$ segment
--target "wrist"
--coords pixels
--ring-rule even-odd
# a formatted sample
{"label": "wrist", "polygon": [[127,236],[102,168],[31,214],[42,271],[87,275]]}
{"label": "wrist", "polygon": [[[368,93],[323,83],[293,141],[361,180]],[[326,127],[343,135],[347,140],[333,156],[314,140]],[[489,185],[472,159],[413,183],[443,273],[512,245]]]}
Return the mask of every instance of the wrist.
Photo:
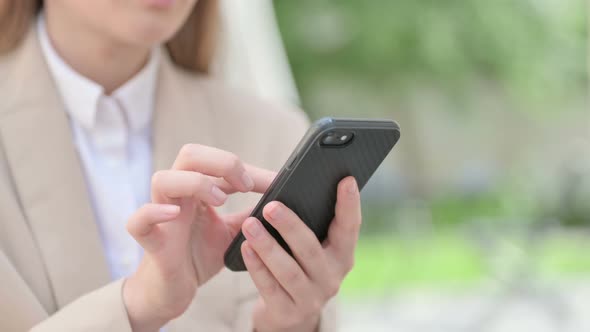
{"label": "wrist", "polygon": [[273,325],[265,322],[254,322],[254,332],[268,332],[272,331],[274,332],[278,331],[283,332],[318,332],[319,330],[321,315],[320,314],[313,316],[306,319],[302,322],[293,326],[280,328],[274,327],[268,327]]}
{"label": "wrist", "polygon": [[292,331],[313,332],[318,332],[320,323],[321,315],[318,314],[318,315],[311,317],[306,320],[300,325],[295,329]]}
{"label": "wrist", "polygon": [[140,281],[136,275],[126,278],[123,287],[123,299],[131,327],[133,332],[155,332],[157,331],[168,322],[168,319],[159,316],[157,312],[153,312],[153,308],[156,307],[150,305],[146,298],[146,287],[142,286]]}

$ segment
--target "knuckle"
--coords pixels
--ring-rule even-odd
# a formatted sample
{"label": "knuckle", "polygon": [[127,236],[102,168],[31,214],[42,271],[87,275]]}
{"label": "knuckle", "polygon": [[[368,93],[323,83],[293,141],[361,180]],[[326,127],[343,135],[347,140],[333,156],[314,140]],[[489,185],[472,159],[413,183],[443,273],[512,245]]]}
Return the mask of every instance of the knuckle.
{"label": "knuckle", "polygon": [[236,154],[229,152],[225,163],[225,170],[224,168],[225,173],[228,173],[241,168],[241,164],[242,164],[240,159]]}
{"label": "knuckle", "polygon": [[323,307],[323,303],[324,302],[319,299],[313,299],[306,305],[305,310],[305,316],[309,317],[315,315],[321,311]]}
{"label": "knuckle", "polygon": [[205,185],[208,183],[212,183],[207,176],[201,173],[193,172],[192,171],[189,182],[193,188],[193,191],[198,189],[196,188],[208,187],[206,188],[210,189],[210,184],[209,186]]}
{"label": "knuckle", "polygon": [[129,220],[125,226],[127,232],[134,238],[136,238],[139,234],[139,228],[138,221],[136,216],[132,216]]}
{"label": "knuckle", "polygon": [[137,235],[138,232],[139,234],[139,223],[141,223],[143,218],[145,218],[145,215],[150,212],[149,211],[151,204],[147,203],[143,205],[130,216],[125,226],[128,233],[132,235],[133,236]]}
{"label": "knuckle", "polygon": [[260,250],[261,254],[265,255],[269,255],[273,253],[276,249],[277,248],[277,244],[271,239],[267,237],[266,237],[262,239],[260,246]]}
{"label": "knuckle", "polygon": [[135,228],[133,224],[133,220],[132,218],[127,222],[126,227],[127,232],[133,236],[135,231]]}
{"label": "knuckle", "polygon": [[340,289],[340,282],[332,281],[326,287],[325,294],[326,292],[327,299],[331,299],[332,298],[338,294]]}
{"label": "knuckle", "polygon": [[322,249],[320,245],[315,245],[315,244],[309,246],[303,250],[301,259],[302,258],[303,260],[307,260],[316,258],[321,257],[322,252],[321,248]]}
{"label": "knuckle", "polygon": [[266,270],[266,268],[263,262],[262,263],[259,259],[256,259],[252,260],[248,260],[248,264],[247,269],[253,274],[260,275],[264,275]]}
{"label": "knuckle", "polygon": [[161,171],[156,171],[152,176],[151,181],[153,189],[154,188],[161,188],[166,175],[166,171],[160,170]]}
{"label": "knuckle", "polygon": [[298,283],[302,278],[302,273],[301,269],[294,267],[292,267],[285,271],[284,274],[286,282],[291,283]]}
{"label": "knuckle", "polygon": [[345,274],[347,274],[353,270],[355,263],[355,258],[352,254],[351,257],[347,260],[345,261],[344,266],[344,270]]}
{"label": "knuckle", "polygon": [[180,149],[177,156],[177,160],[185,160],[191,153],[191,144],[184,144]]}
{"label": "knuckle", "polygon": [[188,143],[186,144],[184,144],[181,148],[178,155],[181,158],[185,158],[189,157],[194,154],[194,152],[200,148],[200,144]]}
{"label": "knuckle", "polygon": [[278,288],[278,284],[275,282],[269,282],[262,285],[261,286],[261,290],[262,292],[272,296],[273,295],[277,292]]}

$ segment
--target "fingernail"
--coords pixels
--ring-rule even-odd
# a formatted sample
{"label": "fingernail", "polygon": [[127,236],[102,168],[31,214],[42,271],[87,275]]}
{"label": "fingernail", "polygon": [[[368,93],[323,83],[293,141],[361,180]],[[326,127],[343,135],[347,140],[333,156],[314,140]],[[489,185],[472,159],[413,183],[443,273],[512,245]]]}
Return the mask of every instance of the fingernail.
{"label": "fingernail", "polygon": [[246,226],[246,229],[249,234],[254,238],[258,237],[262,232],[262,226],[258,220],[257,220],[254,219],[250,220]]}
{"label": "fingernail", "polygon": [[244,249],[246,256],[247,256],[251,258],[255,257],[254,256],[254,252],[250,246],[248,245],[244,247],[245,251]]}
{"label": "fingernail", "polygon": [[180,211],[180,207],[176,205],[168,204],[164,205],[161,205],[160,210],[164,217],[169,217],[176,216]]}
{"label": "fingernail", "polygon": [[350,181],[347,187],[347,190],[349,194],[356,194],[358,190],[358,186],[357,185],[356,180],[352,179],[354,180]]}
{"label": "fingernail", "polygon": [[248,190],[253,190],[255,185],[253,180],[247,173],[243,173],[242,178],[243,183]]}
{"label": "fingernail", "polygon": [[211,190],[211,193],[217,202],[222,203],[224,202],[227,197],[227,196],[219,187],[215,186],[213,186]]}
{"label": "fingernail", "polygon": [[275,203],[271,208],[269,211],[269,217],[274,220],[277,221],[279,220],[282,214],[282,207],[278,204]]}

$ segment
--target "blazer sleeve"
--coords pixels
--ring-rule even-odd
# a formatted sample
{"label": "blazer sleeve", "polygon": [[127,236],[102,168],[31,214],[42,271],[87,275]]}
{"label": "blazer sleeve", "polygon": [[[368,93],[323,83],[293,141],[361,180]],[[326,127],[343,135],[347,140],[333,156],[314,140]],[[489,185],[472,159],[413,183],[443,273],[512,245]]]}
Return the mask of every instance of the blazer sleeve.
{"label": "blazer sleeve", "polygon": [[95,332],[113,331],[132,332],[122,297],[123,280],[116,281],[79,298],[53,314],[49,314],[36,297],[30,288],[7,258],[4,252],[0,250],[0,279],[2,284],[0,288],[0,331],[33,331],[38,332],[61,331],[84,331]]}
{"label": "blazer sleeve", "polygon": [[124,303],[122,297],[123,278],[82,296],[34,326],[30,331],[35,332],[66,331],[76,331],[98,332],[111,331],[132,332]]}

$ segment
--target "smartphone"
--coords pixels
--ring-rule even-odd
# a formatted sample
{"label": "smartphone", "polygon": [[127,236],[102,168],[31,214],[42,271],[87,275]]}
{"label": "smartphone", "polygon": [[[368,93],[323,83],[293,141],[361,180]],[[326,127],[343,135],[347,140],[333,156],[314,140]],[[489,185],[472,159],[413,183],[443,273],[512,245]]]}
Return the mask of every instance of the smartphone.
{"label": "smartphone", "polygon": [[[313,124],[299,143],[268,189],[253,210],[251,216],[256,217],[284,249],[291,254],[289,247],[277,231],[264,219],[262,211],[266,204],[272,201],[280,201],[295,212],[315,234],[321,242],[326,238],[330,223],[334,216],[338,182],[348,176],[355,176],[360,191],[400,138],[400,127],[392,120],[372,120],[323,118]],[[245,271],[246,269],[241,253],[241,245],[245,238],[241,231],[232,241],[224,256],[224,263],[231,271]]]}

